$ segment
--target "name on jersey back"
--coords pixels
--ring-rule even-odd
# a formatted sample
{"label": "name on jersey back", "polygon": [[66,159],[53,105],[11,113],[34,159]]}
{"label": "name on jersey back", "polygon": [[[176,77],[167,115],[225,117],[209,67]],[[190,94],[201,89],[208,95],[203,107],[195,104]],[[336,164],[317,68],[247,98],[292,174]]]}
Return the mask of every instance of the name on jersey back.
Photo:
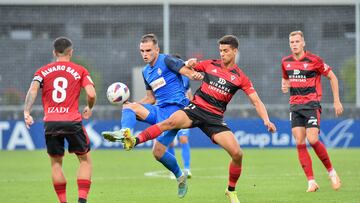
{"label": "name on jersey back", "polygon": [[42,71],[41,72],[43,76],[44,77],[45,77],[49,74],[53,72],[60,71],[65,71],[71,74],[74,78],[76,80],[80,79],[81,77],[77,71],[71,67],[67,67],[63,65],[56,65],[58,66],[49,67],[49,68]]}

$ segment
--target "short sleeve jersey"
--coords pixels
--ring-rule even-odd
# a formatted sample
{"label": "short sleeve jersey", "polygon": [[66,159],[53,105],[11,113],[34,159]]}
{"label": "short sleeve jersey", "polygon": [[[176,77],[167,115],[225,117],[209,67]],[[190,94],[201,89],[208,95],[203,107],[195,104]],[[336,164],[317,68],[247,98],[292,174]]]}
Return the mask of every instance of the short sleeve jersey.
{"label": "short sleeve jersey", "polygon": [[321,75],[327,76],[331,69],[320,57],[307,51],[306,51],[304,56],[301,59],[297,60],[291,55],[287,56],[282,59],[282,77],[289,80],[290,84],[290,97],[289,101],[292,110],[301,109],[313,109],[320,108],[320,103],[322,96]]}
{"label": "short sleeve jersey", "polygon": [[204,78],[199,88],[196,92],[193,99],[192,103],[203,109],[207,111],[218,115],[223,116],[227,106],[233,96],[237,91],[239,89],[243,90],[245,94],[249,95],[256,92],[251,82],[244,72],[236,65],[231,68],[225,68],[220,60],[206,60],[198,63],[194,68],[196,71],[205,72]]}
{"label": "short sleeve jersey", "polygon": [[164,54],[159,54],[157,60],[153,66],[147,64],[143,69],[143,76],[146,89],[154,91],[155,98],[158,106],[162,107],[168,105],[179,105],[185,107],[189,102],[185,95],[185,89],[183,85],[182,75],[178,72],[184,65],[183,61],[174,57]]}
{"label": "short sleeve jersey", "polygon": [[44,110],[44,121],[81,121],[82,119],[78,109],[79,96],[82,88],[88,85],[94,85],[87,70],[83,67],[72,62],[53,62],[42,67],[35,72],[33,81],[38,81],[42,89],[42,102]]}

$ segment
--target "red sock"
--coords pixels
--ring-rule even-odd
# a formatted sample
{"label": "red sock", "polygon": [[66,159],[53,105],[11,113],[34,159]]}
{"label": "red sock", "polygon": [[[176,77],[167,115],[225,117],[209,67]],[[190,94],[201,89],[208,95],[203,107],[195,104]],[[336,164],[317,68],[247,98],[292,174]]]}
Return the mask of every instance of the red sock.
{"label": "red sock", "polygon": [[61,203],[65,203],[67,202],[66,197],[66,182],[64,183],[54,183],[53,185],[56,193],[60,202]]}
{"label": "red sock", "polygon": [[149,127],[143,131],[137,136],[139,140],[139,142],[138,144],[154,139],[159,136],[162,132],[159,127],[158,125],[153,125]]}
{"label": "red sock", "polygon": [[313,148],[315,152],[326,168],[329,172],[333,169],[332,164],[329,157],[326,149],[323,143],[319,141],[318,140],[315,144],[311,145]]}
{"label": "red sock", "polygon": [[308,180],[310,180],[314,179],[313,174],[312,165],[312,161],[310,156],[306,147],[306,144],[299,144],[298,146],[297,144],[298,157],[301,165],[306,176]]}
{"label": "red sock", "polygon": [[78,194],[79,198],[87,199],[88,194],[90,189],[91,181],[89,180],[83,179],[79,179],[77,180],[78,188]]}
{"label": "red sock", "polygon": [[232,160],[229,165],[229,175],[228,186],[236,188],[235,187],[237,182],[241,174],[242,168],[242,166],[237,166],[232,163]]}

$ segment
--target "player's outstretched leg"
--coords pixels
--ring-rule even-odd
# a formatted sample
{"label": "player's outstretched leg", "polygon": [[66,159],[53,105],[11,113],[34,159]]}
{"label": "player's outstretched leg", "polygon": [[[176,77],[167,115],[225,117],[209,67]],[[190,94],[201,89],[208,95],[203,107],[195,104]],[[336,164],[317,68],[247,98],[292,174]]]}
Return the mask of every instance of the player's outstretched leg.
{"label": "player's outstretched leg", "polygon": [[104,131],[102,132],[102,136],[107,140],[111,142],[122,142],[122,140],[123,140],[125,136],[130,134],[131,136],[131,130],[129,128],[125,128],[120,130],[114,131]]}

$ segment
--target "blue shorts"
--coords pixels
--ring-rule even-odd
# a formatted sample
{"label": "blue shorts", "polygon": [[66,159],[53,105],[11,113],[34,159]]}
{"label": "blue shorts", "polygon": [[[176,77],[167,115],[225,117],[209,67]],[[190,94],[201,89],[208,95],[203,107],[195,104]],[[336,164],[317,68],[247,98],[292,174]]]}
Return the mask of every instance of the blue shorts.
{"label": "blue shorts", "polygon": [[[162,107],[156,106],[157,105],[146,104],[142,104],[150,113],[144,121],[145,122],[150,124],[153,125],[157,123],[161,122],[169,118],[172,114],[178,110],[182,109],[183,107],[176,105],[170,105]],[[177,129],[173,129],[175,130],[166,131],[161,134],[157,139],[157,141],[167,147],[172,143],[176,135],[179,130]]]}

